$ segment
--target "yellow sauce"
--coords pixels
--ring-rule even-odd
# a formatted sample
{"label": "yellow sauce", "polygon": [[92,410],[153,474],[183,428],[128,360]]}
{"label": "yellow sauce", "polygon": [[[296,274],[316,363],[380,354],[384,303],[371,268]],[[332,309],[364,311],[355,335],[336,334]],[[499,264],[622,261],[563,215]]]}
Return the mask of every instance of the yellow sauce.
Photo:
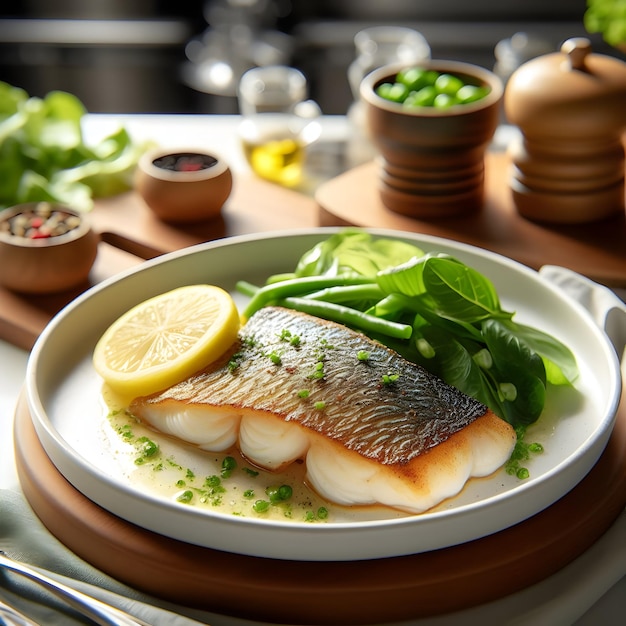
{"label": "yellow sauce", "polygon": [[[118,464],[124,477],[142,490],[185,506],[191,506],[231,515],[277,521],[318,523],[402,517],[406,515],[383,507],[344,507],[330,503],[319,496],[305,484],[305,463],[295,462],[282,472],[268,472],[252,465],[236,449],[221,453],[207,452],[152,429],[137,420],[111,392],[106,390],[103,395],[105,418],[103,422],[103,432],[107,447]],[[288,500],[270,504],[264,512],[257,512],[255,504],[258,500],[270,502],[265,490],[288,484],[294,492]],[[236,466],[226,475],[222,475],[224,460],[227,456],[234,460]]]}

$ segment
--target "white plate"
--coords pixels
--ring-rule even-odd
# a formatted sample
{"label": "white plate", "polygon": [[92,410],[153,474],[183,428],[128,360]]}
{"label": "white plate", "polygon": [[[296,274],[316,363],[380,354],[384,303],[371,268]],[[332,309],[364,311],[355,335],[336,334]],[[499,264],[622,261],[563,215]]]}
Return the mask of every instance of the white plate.
{"label": "white plate", "polygon": [[[516,311],[516,320],[537,327],[559,338],[575,352],[581,374],[575,390],[552,389],[543,416],[529,434],[546,449],[527,464],[532,476],[523,482],[501,470],[487,479],[471,480],[459,496],[422,515],[400,515],[380,509],[334,510],[326,523],[232,515],[219,509],[181,504],[154,481],[129,469],[123,441],[113,432],[103,411],[100,380],[91,366],[91,353],[98,338],[117,317],[138,302],[181,285],[208,282],[232,290],[238,279],[261,283],[269,274],[292,270],[302,253],[337,230],[328,228],[231,238],[204,244],[158,258],[94,287],[69,305],[48,325],[33,349],[28,365],[26,385],[29,406],[41,444],[57,468],[78,490],[109,511],[144,528],[189,543],[241,554],[280,559],[327,561],[358,560],[411,554],[451,546],[485,536],[520,522],[547,507],[575,486],[591,469],[603,451],[613,427],[621,386],[618,360],[612,346],[585,310],[532,270],[503,257],[473,247],[433,237],[375,229],[374,234],[405,239],[425,249],[450,253],[492,279],[505,308]],[[159,440],[166,452],[182,463],[214,463],[207,453],[198,454],[169,440]]]}

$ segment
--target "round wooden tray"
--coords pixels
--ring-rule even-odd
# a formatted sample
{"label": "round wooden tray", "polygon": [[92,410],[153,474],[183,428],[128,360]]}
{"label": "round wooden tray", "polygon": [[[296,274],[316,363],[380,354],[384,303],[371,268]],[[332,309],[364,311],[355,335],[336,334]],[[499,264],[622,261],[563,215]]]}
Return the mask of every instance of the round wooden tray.
{"label": "round wooden tray", "polygon": [[312,562],[284,561],[238,555],[190,545],[137,527],[105,511],[72,487],[49,460],[35,432],[25,398],[21,397],[16,409],[15,446],[17,469],[25,496],[40,519],[59,540],[80,557],[115,578],[146,593],[187,606],[241,618],[278,623],[301,624],[369,624],[407,620],[457,611],[497,599],[540,581],[574,560],[602,535],[626,507],[626,397],[622,398],[616,425],[605,452],[590,473],[574,489],[550,507],[522,523],[479,540],[436,551],[402,557],[356,562]]}

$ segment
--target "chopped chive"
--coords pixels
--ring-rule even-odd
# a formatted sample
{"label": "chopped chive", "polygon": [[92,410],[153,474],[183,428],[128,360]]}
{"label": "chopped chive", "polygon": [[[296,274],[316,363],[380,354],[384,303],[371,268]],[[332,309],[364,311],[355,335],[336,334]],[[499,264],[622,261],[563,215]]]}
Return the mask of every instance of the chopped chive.
{"label": "chopped chive", "polygon": [[193,497],[193,492],[190,490],[186,490],[176,498],[179,502],[183,503],[187,503],[191,501]]}
{"label": "chopped chive", "polygon": [[383,385],[389,385],[397,381],[399,377],[399,374],[384,374],[382,377],[382,381]]}
{"label": "chopped chive", "polygon": [[229,361],[227,366],[229,371],[232,372],[236,370],[240,365],[241,360],[243,356],[243,354],[239,352],[234,354],[233,355]]}
{"label": "chopped chive", "polygon": [[316,364],[314,371],[309,375],[309,378],[318,379],[320,379],[324,377],[324,365],[323,361],[319,360]]}
{"label": "chopped chive", "polygon": [[237,467],[237,462],[232,456],[228,456],[223,459],[221,466],[221,478],[227,478],[231,475],[233,470]]}
{"label": "chopped chive", "polygon": [[265,492],[269,499],[271,503],[276,503],[285,501],[290,499],[293,494],[293,490],[291,486],[283,484],[279,486],[271,486],[266,488]]}
{"label": "chopped chive", "polygon": [[206,476],[204,484],[206,487],[213,488],[219,487],[221,484],[221,480],[219,476],[215,475],[212,475],[207,477]]}
{"label": "chopped chive", "polygon": [[138,445],[138,449],[144,456],[149,457],[156,455],[159,451],[159,445],[147,437],[140,437],[137,441]]}
{"label": "chopped chive", "polygon": [[281,365],[282,361],[281,356],[277,353],[273,351],[268,355],[267,355],[273,364],[277,365]]}
{"label": "chopped chive", "polygon": [[252,507],[254,511],[258,513],[262,513],[267,512],[270,506],[270,502],[266,500],[257,500]]}

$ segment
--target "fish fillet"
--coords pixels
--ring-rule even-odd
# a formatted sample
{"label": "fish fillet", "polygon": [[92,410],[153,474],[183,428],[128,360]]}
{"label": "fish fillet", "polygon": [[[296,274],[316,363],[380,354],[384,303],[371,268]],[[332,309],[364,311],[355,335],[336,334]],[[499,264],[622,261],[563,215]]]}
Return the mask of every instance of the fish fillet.
{"label": "fish fillet", "polygon": [[441,381],[421,367],[402,358],[395,351],[339,324],[280,307],[266,307],[257,312],[241,329],[238,341],[219,361],[169,389],[131,402],[130,410],[134,415],[158,430],[210,451],[225,451],[236,446],[254,465],[277,471],[299,459],[305,460],[308,484],[329,501],[344,505],[380,504],[410,512],[422,512],[459,492],[469,478],[490,475],[507,461],[515,443],[515,431],[482,404]]}

